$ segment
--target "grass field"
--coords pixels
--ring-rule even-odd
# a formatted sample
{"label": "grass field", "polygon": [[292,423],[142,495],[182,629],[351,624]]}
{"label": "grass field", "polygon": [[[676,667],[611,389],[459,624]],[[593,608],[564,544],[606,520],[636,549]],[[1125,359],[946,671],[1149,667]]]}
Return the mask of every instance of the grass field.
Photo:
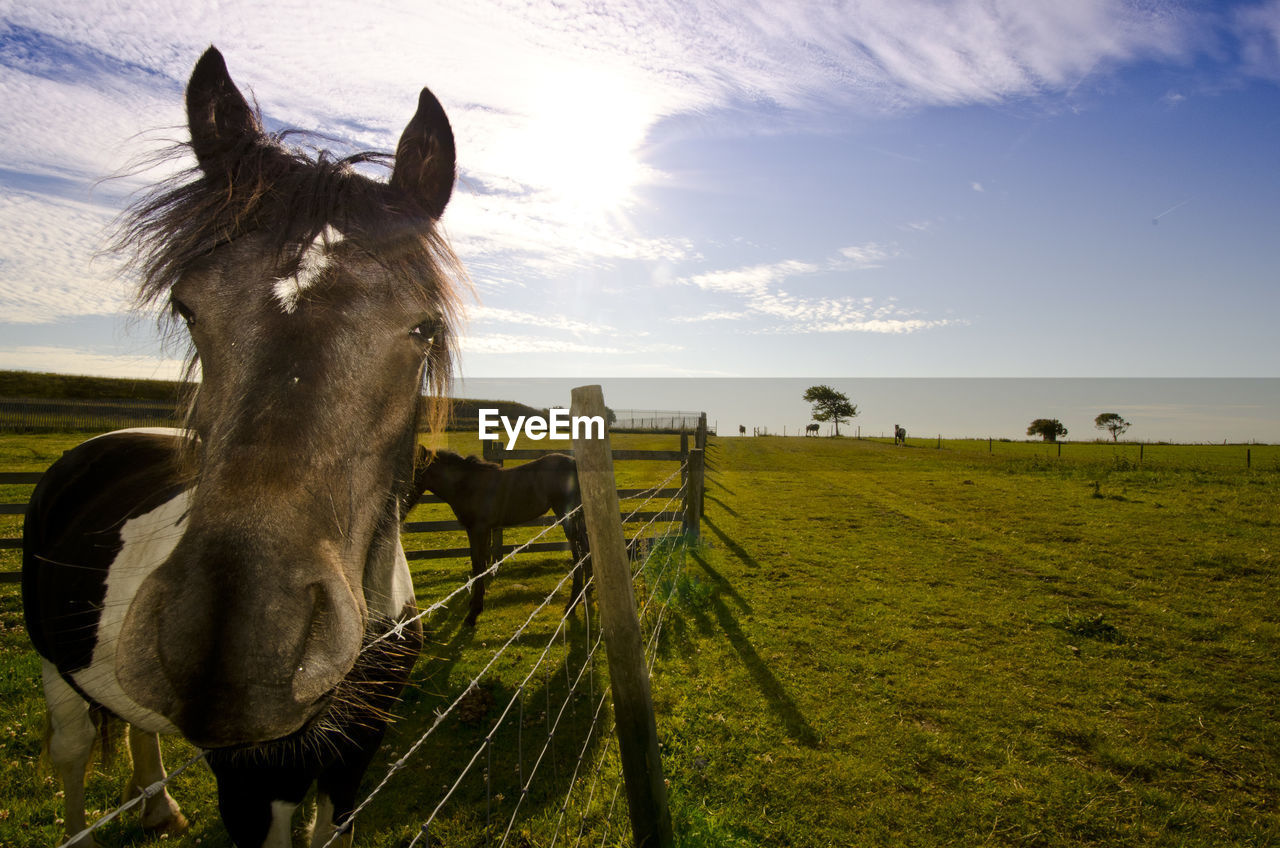
{"label": "grass field", "polygon": [[[1002,845],[1207,846],[1280,844],[1280,580],[1280,449],[1264,446],[1146,446],[1139,465],[1135,445],[1049,444],[916,442],[906,447],[847,439],[730,439],[712,441],[702,545],[691,552],[665,627],[653,686],[679,844],[690,846]],[[476,631],[464,629],[460,602],[429,623],[428,645],[387,746],[369,775],[375,780],[564,574],[564,555],[523,557],[497,578]],[[36,769],[41,719],[37,662],[25,642],[16,587],[0,587],[0,845],[54,845],[60,812],[52,779]],[[475,720],[451,724],[422,751],[359,821],[358,845],[403,845],[487,728]],[[588,636],[579,618],[549,658],[551,669],[526,698],[524,720],[496,735],[489,769],[499,777],[527,764],[514,734],[536,734],[548,705],[561,700]],[[514,844],[542,846],[586,734],[590,696],[577,697],[543,784],[524,801],[530,835]],[[485,821],[516,800],[497,778],[488,799],[478,779],[467,784],[432,832],[433,845],[482,845]],[[177,779],[173,790],[193,820],[190,844],[225,846],[206,769],[199,767]],[[537,622],[483,681],[493,705],[502,705],[553,629]],[[40,469],[79,437],[0,438],[0,469]],[[463,577],[463,561],[426,563],[414,574],[424,603]],[[113,809],[124,769],[91,780],[91,808]],[[134,819],[105,827],[105,844],[140,844]],[[620,465],[624,485],[641,485],[669,469]],[[594,812],[586,818],[593,844],[619,844],[617,827],[606,837]],[[623,436],[618,446],[665,446],[670,437]],[[592,695],[608,684],[604,669],[594,668],[586,680]],[[586,761],[610,755],[599,742],[589,742]],[[167,759],[181,763],[189,749],[174,741]]]}

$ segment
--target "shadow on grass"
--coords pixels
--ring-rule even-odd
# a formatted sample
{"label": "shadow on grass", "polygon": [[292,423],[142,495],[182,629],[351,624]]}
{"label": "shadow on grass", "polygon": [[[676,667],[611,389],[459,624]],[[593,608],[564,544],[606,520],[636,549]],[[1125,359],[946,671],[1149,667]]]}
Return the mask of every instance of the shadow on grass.
{"label": "shadow on grass", "polygon": [[713,503],[725,512],[735,517],[736,517],[740,514],[718,498],[712,496],[704,493],[704,500]]}
{"label": "shadow on grass", "polygon": [[707,562],[706,558],[695,551],[690,555],[708,577],[715,590],[708,604],[709,614],[715,618],[713,623],[705,612],[699,609],[692,612],[701,627],[708,631],[719,630],[737,654],[765,699],[767,705],[781,723],[786,733],[799,744],[812,748],[820,746],[819,735],[803,716],[794,701],[743,632],[734,615],[721,598],[726,595],[735,599],[745,612],[751,609],[741,598],[728,581]]}
{"label": "shadow on grass", "polygon": [[705,475],[705,490],[709,491],[713,487],[722,490],[729,495],[736,495],[736,491],[730,488],[718,479],[718,475],[714,473],[709,473]]}

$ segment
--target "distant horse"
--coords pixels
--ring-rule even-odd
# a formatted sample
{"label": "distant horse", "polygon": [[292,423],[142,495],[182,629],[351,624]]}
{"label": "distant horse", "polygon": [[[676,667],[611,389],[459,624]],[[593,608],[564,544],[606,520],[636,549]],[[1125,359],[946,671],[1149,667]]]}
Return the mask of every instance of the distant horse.
{"label": "distant horse", "polygon": [[741,436],[745,436],[746,434],[746,429],[745,425],[740,425],[739,430],[740,437]]}
{"label": "distant horse", "polygon": [[[575,563],[569,607],[575,604],[582,590],[584,572],[590,575],[589,545],[582,511],[573,512],[581,503],[575,460],[566,455],[557,453],[545,455],[528,463],[508,468],[474,457],[463,457],[451,451],[438,451],[430,458],[421,450],[415,474],[416,488],[425,488],[447,503],[467,533],[470,547],[473,577],[483,574],[492,564],[490,538],[494,530],[528,522],[550,511],[560,520]],[[472,587],[470,612],[466,619],[466,625],[474,626],[483,607],[484,580],[477,580]]]}
{"label": "distant horse", "polygon": [[807,425],[805,433],[806,436],[812,435],[817,437],[819,435],[820,427],[818,423],[812,423]]}
{"label": "distant horse", "polygon": [[[422,644],[413,590],[400,538],[401,505],[410,498],[422,390],[439,399],[447,389],[459,267],[436,225],[450,197],[455,176],[454,136],[439,102],[426,88],[400,140],[387,183],[363,175],[355,165],[391,164],[391,156],[361,154],[341,159],[287,149],[236,88],[217,49],[210,48],[196,64],[185,95],[195,168],[137,203],[121,230],[119,245],[134,252],[141,305],[159,304],[186,327],[193,344],[190,373],[201,374],[184,429],[126,430],[97,437],[70,451],[45,473],[30,499],[24,527],[22,588],[26,627],[42,662],[51,760],[64,788],[68,837],[85,828],[84,782],[98,719],[108,714],[130,724],[135,769],[127,791],[134,795],[165,776],[156,733],[179,732],[206,753],[217,782],[219,811],[237,846],[289,845],[292,812],[318,781],[315,844],[328,840],[344,822]],[[175,801],[163,790],[143,803],[143,826],[179,832],[186,823]],[[441,404],[427,406],[432,422],[442,419]]]}
{"label": "distant horse", "polygon": [[895,445],[900,444],[905,444],[907,433],[905,429],[898,425],[895,425],[894,440],[895,438]]}

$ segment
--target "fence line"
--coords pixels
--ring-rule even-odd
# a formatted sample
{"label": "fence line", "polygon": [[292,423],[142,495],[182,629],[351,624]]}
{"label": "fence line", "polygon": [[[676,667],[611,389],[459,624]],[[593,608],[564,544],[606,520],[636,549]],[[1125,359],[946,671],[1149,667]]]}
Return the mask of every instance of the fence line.
{"label": "fence line", "polygon": [[[557,638],[564,633],[564,626],[568,619],[568,612],[561,619],[543,651],[509,700],[501,714],[493,723],[481,744],[474,752],[469,762],[427,819],[420,827],[410,843],[411,846],[417,845],[420,839],[429,839],[430,826],[476,764],[481,756],[491,751],[493,739],[499,728],[507,719],[516,703],[520,702],[522,711],[526,688],[548,655]],[[561,703],[555,719],[550,725],[547,738],[536,758],[527,778],[522,773],[519,779],[520,793],[502,836],[499,845],[504,846],[507,842],[524,800],[527,796],[533,780],[544,760],[572,699],[579,689],[584,676],[591,679],[587,672],[593,666],[595,657],[602,642],[603,633],[599,631],[596,639],[586,654],[576,676],[568,687],[565,697]],[[592,698],[596,703],[592,722],[587,732],[573,772],[569,780],[565,799],[561,806],[554,832],[552,846],[556,844],[568,805],[583,758],[599,725],[600,712],[609,693],[605,692],[598,699]],[[600,767],[605,760],[609,746],[614,742],[611,737],[597,761],[594,771],[598,779]],[[585,580],[582,592],[575,600],[575,602],[585,597],[594,579],[594,577]],[[492,770],[488,769],[485,774],[487,798],[491,788]],[[654,589],[645,605],[646,609],[658,591],[659,584],[655,583]],[[467,691],[478,684],[479,679],[483,676],[483,672],[473,679],[467,687]],[[660,537],[660,541],[671,537],[675,531],[673,523],[664,536]],[[586,642],[591,643],[588,605]],[[584,808],[583,823],[590,804],[590,796]],[[662,571],[664,575],[672,560],[669,558]],[[523,758],[522,752],[517,752],[517,761],[522,763]],[[632,539],[636,540],[645,528],[641,528]],[[674,584],[668,595],[668,602],[673,594]],[[650,639],[650,645],[656,644],[656,640]],[[595,779],[593,780],[592,797],[594,792]],[[635,577],[641,573],[641,569],[636,571]],[[546,606],[545,600],[539,609]],[[550,709],[547,716],[550,722]],[[581,835],[581,826],[579,832],[579,840]],[[566,675],[570,671],[566,667]]]}
{"label": "fence line", "polygon": [[140,790],[138,794],[99,819],[59,845],[58,848],[68,848],[125,812],[138,804],[143,803],[163,791],[172,780],[176,778],[197,762],[203,760],[206,755],[206,751],[199,751],[176,769],[170,772],[163,778]]}
{"label": "fence line", "polygon": [[[685,451],[618,451],[612,453],[620,459],[633,459],[680,460],[680,466],[659,483],[642,489],[614,489],[615,495],[641,501],[625,516],[615,513],[619,526],[632,521],[645,522],[632,534],[631,543],[634,547],[643,541],[654,543],[655,549],[675,534],[681,517],[687,510],[676,512],[668,511],[672,503],[687,497],[690,490],[688,476],[690,452]],[[331,844],[338,838],[349,831],[356,818],[422,747],[430,736],[438,729],[472,691],[477,689],[484,678],[504,654],[528,629],[537,616],[541,614],[565,585],[585,564],[585,557],[573,565],[550,592],[462,690],[445,708],[435,710],[434,719],[429,726],[403,755],[391,763],[385,776],[344,821],[335,827],[326,844]],[[553,723],[550,718],[550,685],[547,689],[548,703],[548,736],[526,778],[523,772],[523,742],[519,742],[520,797],[507,823],[502,840],[504,846],[518,817],[521,806],[528,794],[540,767],[544,762],[564,718],[585,679],[591,691],[589,702],[596,702],[594,665],[596,655],[605,635],[604,629],[598,629],[592,644],[590,604],[584,604],[586,629],[585,643],[590,645],[575,676],[570,680],[571,670],[567,654],[565,670],[567,690]],[[584,580],[581,591],[561,616],[545,647],[474,754],[414,837],[412,844],[416,844],[420,838],[430,839],[429,828],[482,757],[487,755],[492,763],[492,747],[499,728],[508,720],[517,701],[523,718],[525,696],[530,683],[549,656],[558,638],[562,638],[567,649],[568,633],[566,626],[576,605],[587,597],[595,582],[593,576]],[[478,581],[497,574],[504,564],[521,552],[537,550],[537,540],[584,508],[580,505],[558,520],[540,522],[546,525],[534,536],[520,545],[514,546],[481,574],[471,576],[443,598],[431,604],[411,619],[397,623],[365,645],[363,651],[386,639],[402,635],[405,628],[444,608],[459,595],[472,589]],[[68,845],[89,835],[131,808],[162,791],[168,784],[205,756],[205,752],[199,752],[160,781],[143,789],[140,794],[99,819],[64,844]],[[601,712],[608,693],[604,691],[598,701],[571,776],[566,794],[556,819],[554,840],[559,838],[584,758],[600,728]],[[590,794],[585,802],[575,844],[580,841],[594,797],[600,769],[614,740],[610,738],[606,743],[594,768],[595,773]],[[0,474],[0,483],[30,484],[39,481],[39,473],[21,473],[17,474]],[[667,529],[663,535],[647,539],[643,536],[657,521],[666,521]],[[641,559],[634,570],[625,570],[632,581],[639,579],[644,573],[647,560]],[[668,497],[659,511],[643,511],[650,503],[664,496]],[[643,612],[647,611],[659,588],[656,582],[644,604]],[[486,799],[493,779],[492,767],[485,771]],[[686,478],[678,488],[670,488],[666,485],[678,475]],[[609,807],[611,815],[616,802],[618,789],[616,786]],[[509,458],[527,458],[516,454],[525,452],[505,451]],[[670,566],[670,556],[662,569],[661,574],[665,574]],[[431,524],[453,524],[456,529],[461,529],[456,521]],[[656,632],[648,641],[649,646],[655,644]],[[674,589],[674,584],[667,598],[668,604]],[[656,626],[660,629],[662,620],[660,615]],[[652,658],[645,665],[652,669]],[[523,721],[519,733],[523,740]],[[424,498],[427,502],[440,500]],[[20,572],[13,576],[20,578]]]}
{"label": "fence line", "polygon": [[[435,719],[402,756],[393,762],[383,778],[330,837],[325,846],[349,829],[356,818],[418,751],[471,691],[479,687],[480,682],[507,649],[525,632],[536,617],[585,563],[580,559],[498,650],[446,708],[436,711]],[[585,598],[594,581],[594,576],[584,580],[581,591],[562,615],[544,649],[519,685],[482,743],[414,836],[411,845],[416,845],[421,837],[429,838],[429,828],[492,743],[497,729],[507,718],[517,700],[521,701],[530,682],[547,657],[558,636],[562,634],[574,607]],[[444,598],[430,605],[413,619],[400,623],[374,641],[371,645],[398,632],[414,620],[418,620],[447,605],[450,600],[471,587],[479,579],[496,574],[501,565],[575,513],[579,506],[562,518],[551,523],[537,535],[505,556],[480,575],[475,575]],[[512,815],[514,819],[551,742],[563,716],[600,644],[600,638],[589,651],[577,678],[572,684],[548,733],[548,741],[539,754],[528,779],[522,782],[520,798]],[[683,465],[664,480],[646,491],[653,492],[630,515],[634,515],[666,488],[666,483],[686,469]],[[662,515],[660,510],[637,532],[636,539]],[[667,505],[687,488],[683,486],[667,500]]]}
{"label": "fence line", "polygon": [[[350,829],[355,819],[382,790],[467,696],[506,651],[523,633],[585,563],[585,557],[572,567],[517,629],[495,653],[481,670],[446,708],[436,711],[434,721],[410,748],[391,765],[387,773],[369,794],[335,830],[324,844],[325,848]],[[561,617],[547,644],[486,736],[484,741],[410,843],[415,846],[420,836],[428,835],[428,828],[451,798],[485,750],[490,748],[497,729],[507,719],[516,700],[520,698],[522,706],[526,688],[549,654],[558,636],[562,635],[574,607],[586,598],[594,578],[590,577],[584,580],[582,589]],[[496,574],[503,564],[581,509],[581,505],[545,528],[531,540],[517,547],[481,574],[472,576],[443,598],[430,605],[413,618],[398,623],[368,643],[362,650],[366,650],[381,641],[400,634],[408,625],[443,608],[454,598],[474,585],[477,580]],[[522,776],[521,795],[504,832],[501,844],[505,845],[522,803],[542,762],[567,708],[595,656],[603,639],[603,630],[599,632],[566,696],[548,733],[548,738],[526,780]],[[98,819],[79,833],[64,842],[59,848],[66,848],[94,832],[130,809],[159,793],[171,782],[206,755],[202,750],[172,771],[164,778],[143,789],[139,794]],[[598,725],[598,716],[608,693],[602,693],[575,768],[556,828],[557,835],[583,758]],[[636,515],[641,508],[663,492],[666,483],[686,469],[682,466],[660,483],[646,491],[652,492],[628,517]],[[631,541],[638,541],[642,533],[656,521],[660,511],[636,532]],[[648,608],[660,586],[660,577],[641,611],[642,616]],[[686,487],[682,485],[667,501],[664,508],[681,495]],[[649,646],[655,645],[662,620],[660,616],[658,627],[650,637]],[[673,535],[673,523],[669,521],[669,529],[658,541],[666,540]],[[590,641],[590,612],[587,604],[585,616],[588,628],[587,641]],[[609,741],[596,766],[597,775],[607,753]],[[643,561],[633,574],[635,580],[643,571]],[[664,562],[662,574],[666,573],[671,561]],[[590,802],[590,797],[583,814],[583,824]],[[674,583],[667,599],[668,604],[675,588]],[[650,669],[657,650],[649,661]],[[492,779],[489,771],[485,780]]]}
{"label": "fence line", "polygon": [[[530,548],[531,543],[545,535],[557,523],[553,517],[543,516],[517,526],[522,527],[545,527],[536,537],[520,546],[501,545],[499,555],[507,555],[517,551],[542,552],[569,550],[568,542],[546,542]],[[405,522],[402,534],[449,532],[459,533],[464,530],[455,517],[442,520]],[[614,450],[614,458],[619,461],[648,460],[685,462],[686,454],[676,451],[654,451]],[[406,558],[412,561],[430,559],[470,557],[470,547],[452,548],[406,548]],[[0,472],[0,485],[34,485],[39,482],[43,472]],[[618,489],[619,499],[631,500],[655,491],[662,495],[664,487],[675,477],[672,473],[656,486],[645,489]],[[503,458],[530,459],[557,451],[503,451]],[[0,514],[22,515],[25,511],[26,501],[0,504]],[[634,510],[622,521],[673,518],[675,516],[641,514]],[[21,548],[21,537],[0,538],[0,550]],[[0,572],[0,584],[21,582],[21,571]],[[426,493],[415,505],[446,504],[444,500]]]}

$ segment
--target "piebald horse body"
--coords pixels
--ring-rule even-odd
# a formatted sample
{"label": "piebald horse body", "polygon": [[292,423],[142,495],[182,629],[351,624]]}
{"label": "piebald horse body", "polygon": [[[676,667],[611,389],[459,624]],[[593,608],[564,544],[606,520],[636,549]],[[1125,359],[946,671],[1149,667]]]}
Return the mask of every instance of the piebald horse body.
{"label": "piebald horse body", "polygon": [[[135,206],[121,241],[136,250],[141,302],[164,304],[189,330],[201,378],[184,429],[119,431],[89,440],[53,464],[33,493],[24,528],[23,595],[28,630],[41,657],[50,722],[49,754],[65,789],[67,834],[74,837],[84,826],[84,776],[100,716],[119,718],[130,724],[134,794],[164,777],[156,734],[179,732],[203,750],[219,784],[219,812],[237,846],[291,845],[291,814],[314,782],[319,793],[313,845],[327,843],[352,810],[359,781],[374,755],[421,644],[412,587],[399,535],[403,506],[416,500],[413,471],[423,386],[441,395],[449,375],[455,261],[435,226],[451,194],[455,173],[454,138],[440,103],[425,89],[399,143],[388,182],[375,181],[352,167],[378,157],[363,154],[342,160],[290,150],[264,129],[232,81],[221,55],[211,47],[197,64],[186,92],[194,171]],[[186,825],[176,802],[164,791],[144,802],[143,825],[173,831]]]}

